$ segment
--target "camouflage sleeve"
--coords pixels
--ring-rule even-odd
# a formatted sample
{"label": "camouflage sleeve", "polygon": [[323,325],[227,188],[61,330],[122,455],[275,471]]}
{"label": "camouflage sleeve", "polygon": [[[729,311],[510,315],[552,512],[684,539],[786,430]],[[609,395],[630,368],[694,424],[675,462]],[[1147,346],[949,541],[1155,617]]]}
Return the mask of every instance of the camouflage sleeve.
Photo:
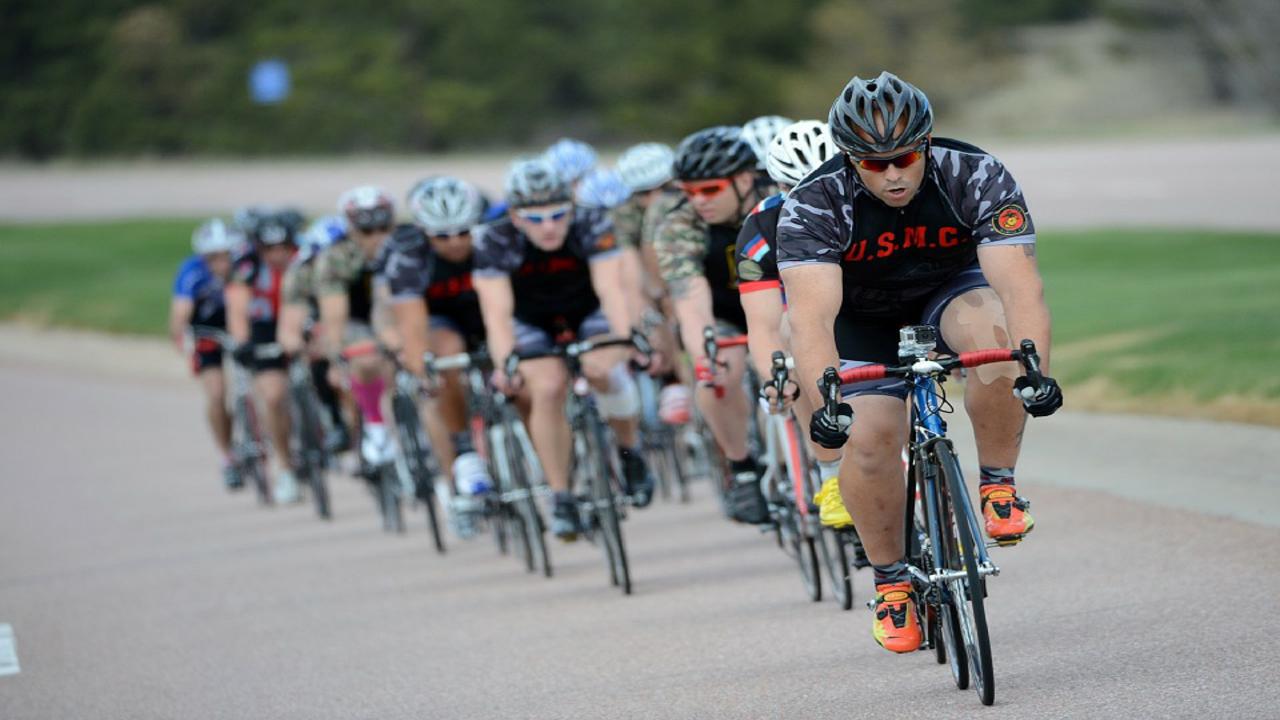
{"label": "camouflage sleeve", "polygon": [[425,235],[413,229],[397,230],[389,245],[391,249],[384,268],[384,273],[393,302],[423,297],[429,285],[432,268],[432,258]]}
{"label": "camouflage sleeve", "polygon": [[344,241],[331,246],[321,253],[315,262],[316,268],[313,281],[315,293],[318,297],[346,293],[347,285],[361,270],[362,261],[359,248],[354,241]]}
{"label": "camouflage sleeve", "polygon": [[707,242],[707,229],[690,204],[683,203],[663,218],[654,236],[653,245],[657,257],[662,278],[671,288],[677,296],[688,280],[702,275]]}
{"label": "camouflage sleeve", "polygon": [[644,210],[640,239],[642,245],[651,245],[662,220],[681,202],[681,196],[674,193],[662,193]]}
{"label": "camouflage sleeve", "polygon": [[474,247],[473,254],[473,274],[478,277],[490,277],[508,275],[518,269],[523,259],[517,245],[518,238],[508,220],[498,220],[476,226],[472,231]]}
{"label": "camouflage sleeve", "polygon": [[641,240],[641,233],[644,217],[644,209],[640,207],[636,200],[632,198],[612,210],[610,214],[618,244],[621,248],[637,248]]}
{"label": "camouflage sleeve", "polygon": [[581,214],[575,222],[578,226],[578,236],[583,244],[583,255],[589,261],[597,260],[615,256],[619,251],[615,229],[609,213],[599,210],[592,210]]}
{"label": "camouflage sleeve", "polygon": [[985,155],[967,184],[961,207],[962,219],[971,223],[973,237],[980,246],[985,245],[1034,244],[1036,240],[1035,228],[1019,184],[1001,163],[992,156]]}
{"label": "camouflage sleeve", "polygon": [[307,263],[305,258],[299,258],[290,264],[282,279],[281,292],[281,302],[286,305],[294,305],[305,304],[311,295],[312,273],[314,266],[314,261]]}
{"label": "camouflage sleeve", "polygon": [[[788,194],[780,213],[775,239],[778,266],[781,271],[789,266],[810,263],[840,263],[846,237],[851,237],[851,230],[842,225],[838,218],[851,218],[853,209],[846,200],[843,183],[848,181],[843,177],[840,165],[825,163]],[[831,164],[830,172],[821,172]]]}

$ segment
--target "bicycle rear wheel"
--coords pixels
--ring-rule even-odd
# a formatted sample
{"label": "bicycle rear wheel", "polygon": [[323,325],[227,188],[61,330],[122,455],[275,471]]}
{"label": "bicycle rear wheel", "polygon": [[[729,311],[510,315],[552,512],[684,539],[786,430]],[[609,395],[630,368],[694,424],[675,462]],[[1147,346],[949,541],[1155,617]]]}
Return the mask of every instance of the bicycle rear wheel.
{"label": "bicycle rear wheel", "polygon": [[952,607],[955,611],[975,690],[984,706],[993,704],[995,684],[991,647],[985,610],[985,582],[979,571],[978,560],[984,549],[977,544],[983,541],[970,505],[967,500],[967,490],[954,452],[948,442],[936,442],[932,450],[944,482],[939,484],[940,490],[950,495],[946,504],[950,511],[944,517],[953,518],[958,543],[947,564],[953,569],[964,571],[965,576],[948,582]]}

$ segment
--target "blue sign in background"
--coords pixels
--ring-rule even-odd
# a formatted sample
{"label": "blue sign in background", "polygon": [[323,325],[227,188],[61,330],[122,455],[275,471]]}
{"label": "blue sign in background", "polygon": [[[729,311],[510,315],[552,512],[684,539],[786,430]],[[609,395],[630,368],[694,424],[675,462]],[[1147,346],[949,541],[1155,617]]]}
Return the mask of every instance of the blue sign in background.
{"label": "blue sign in background", "polygon": [[249,88],[251,96],[254,102],[260,104],[274,104],[279,103],[286,99],[290,91],[290,75],[288,66],[283,60],[275,59],[270,59],[259,62],[251,69],[249,77]]}

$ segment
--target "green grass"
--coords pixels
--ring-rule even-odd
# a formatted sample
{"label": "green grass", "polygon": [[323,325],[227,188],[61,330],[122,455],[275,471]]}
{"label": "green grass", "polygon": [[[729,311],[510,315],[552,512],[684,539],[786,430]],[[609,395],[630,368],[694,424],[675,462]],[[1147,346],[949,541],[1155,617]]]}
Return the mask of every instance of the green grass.
{"label": "green grass", "polygon": [[1077,233],[1048,233],[1038,247],[1054,322],[1055,345],[1063,352],[1053,371],[1065,382],[1102,378],[1135,396],[1182,394],[1200,401],[1231,395],[1247,395],[1255,399],[1280,400],[1280,372],[1265,367],[1251,371],[1249,360],[1272,361],[1280,356],[1280,235],[1212,232],[1124,231],[1097,231]]}
{"label": "green grass", "polygon": [[[1099,380],[1133,398],[1180,395],[1197,403],[1234,395],[1271,403],[1280,402],[1280,372],[1242,368],[1250,359],[1280,357],[1280,234],[1112,230],[1108,231],[1044,233],[1038,249],[1056,329],[1054,372],[1068,386]],[[189,251],[189,236],[197,222],[190,219],[53,225],[0,225],[0,318],[149,335],[163,335],[172,278],[178,263]]]}
{"label": "green grass", "polygon": [[179,262],[191,252],[190,237],[198,222],[190,220],[150,220],[76,224],[0,225],[0,318],[21,320],[50,325],[79,327],[133,334],[162,335],[166,332],[169,295]]}

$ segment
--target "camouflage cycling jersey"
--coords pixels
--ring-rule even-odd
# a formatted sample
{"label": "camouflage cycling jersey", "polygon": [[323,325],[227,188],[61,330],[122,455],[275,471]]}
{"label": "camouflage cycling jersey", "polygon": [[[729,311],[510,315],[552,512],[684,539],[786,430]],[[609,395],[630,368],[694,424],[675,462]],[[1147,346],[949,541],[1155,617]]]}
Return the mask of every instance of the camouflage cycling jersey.
{"label": "camouflage cycling jersey", "polygon": [[641,206],[637,197],[633,195],[627,200],[609,211],[610,218],[614,226],[615,233],[620,248],[639,248],[646,210]]}
{"label": "camouflage cycling jersey", "polygon": [[[740,328],[746,325],[738,294],[738,282],[735,258],[736,242],[741,223],[708,225],[686,200],[682,200],[665,216],[654,238],[654,247],[662,277],[671,289],[673,296],[681,295],[689,280],[695,277],[705,277],[711,290],[713,310],[716,319],[729,322]],[[756,203],[763,199],[760,189],[752,189],[751,200]]]}
{"label": "camouflage cycling jersey", "polygon": [[314,300],[316,296],[314,282],[318,253],[307,247],[299,252],[291,262],[285,273],[282,281],[281,298],[282,303],[286,305],[294,305],[307,304]]}
{"label": "camouflage cycling jersey", "polygon": [[321,253],[317,261],[312,284],[317,298],[346,292],[349,302],[349,319],[366,323],[371,323],[375,287],[378,283],[392,243],[385,241],[374,261],[367,261],[357,241],[353,239],[346,239],[332,245]]}
{"label": "camouflage cycling jersey", "polygon": [[683,195],[679,190],[666,190],[657,196],[644,211],[640,240],[642,245],[652,245],[656,232],[663,219],[683,201]]}
{"label": "camouflage cycling jersey", "polygon": [[843,275],[844,298],[841,316],[896,318],[927,300],[962,274],[976,269],[978,247],[1017,244],[1033,247],[1037,236],[1019,184],[997,159],[974,146],[936,137],[930,147],[929,164],[920,190],[905,208],[890,208],[861,186],[853,169],[840,154],[823,164],[788,194],[778,223],[777,252],[779,269],[809,263],[838,263]]}

